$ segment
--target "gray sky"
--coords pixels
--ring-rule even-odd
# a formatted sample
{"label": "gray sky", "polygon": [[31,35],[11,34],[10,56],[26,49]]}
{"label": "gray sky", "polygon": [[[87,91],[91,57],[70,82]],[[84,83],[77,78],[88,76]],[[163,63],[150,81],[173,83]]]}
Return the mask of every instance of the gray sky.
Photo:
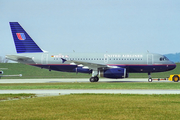
{"label": "gray sky", "polygon": [[164,54],[180,52],[180,47],[179,49],[180,41],[180,0],[0,0],[0,51],[1,49],[0,56],[3,56],[7,54],[12,54],[16,53],[12,36],[9,25],[9,22],[19,22],[21,25],[39,46],[46,51],[59,53],[64,52],[81,52],[106,53],[104,52],[113,53],[129,53],[148,52]]}

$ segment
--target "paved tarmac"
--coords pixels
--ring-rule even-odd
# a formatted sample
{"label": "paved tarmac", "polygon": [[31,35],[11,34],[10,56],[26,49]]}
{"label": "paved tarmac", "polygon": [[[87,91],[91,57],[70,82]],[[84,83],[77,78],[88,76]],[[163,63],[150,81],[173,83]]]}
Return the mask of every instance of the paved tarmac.
{"label": "paved tarmac", "polygon": [[75,89],[69,90],[71,89],[64,89],[60,90],[2,90],[1,89],[0,94],[6,94],[13,93],[11,94],[27,93],[27,94],[30,93],[39,95],[50,96],[60,95],[71,94],[80,94],[87,93],[104,94],[180,94],[180,90],[143,90],[139,89],[131,90],[126,90],[114,89],[116,90],[108,89],[96,89],[98,90],[92,89],[94,90],[90,89],[83,89],[79,90]]}
{"label": "paved tarmac", "polygon": [[[60,95],[71,94],[79,94],[88,93],[92,93],[99,94],[97,93],[106,94],[180,94],[180,90],[140,90],[142,89],[136,90],[138,89],[132,90],[128,90],[114,89],[116,90],[108,89],[89,89],[91,90],[83,89],[79,90],[75,89],[74,90],[66,89],[63,89],[59,90],[0,90],[0,94],[8,94],[13,93],[11,94],[27,93],[31,93],[39,95],[48,96]],[[73,82],[71,83],[80,82],[89,82],[89,79],[0,79],[0,84],[3,83],[47,83],[64,82]],[[130,78],[124,79],[103,79],[105,78],[101,79],[100,78],[99,82],[108,82],[106,83],[113,82],[148,82],[147,79],[134,79]],[[155,82],[171,82],[173,81],[164,80],[162,81],[152,81]]]}
{"label": "paved tarmac", "polygon": [[[89,79],[88,78],[84,78],[80,79],[79,78],[75,79],[74,78],[72,79],[0,79],[0,83],[48,83],[63,82],[89,82]],[[117,79],[112,79],[100,78],[99,82],[148,82],[148,78],[133,78]],[[159,81],[155,80],[152,82],[173,82],[171,81],[165,80]]]}

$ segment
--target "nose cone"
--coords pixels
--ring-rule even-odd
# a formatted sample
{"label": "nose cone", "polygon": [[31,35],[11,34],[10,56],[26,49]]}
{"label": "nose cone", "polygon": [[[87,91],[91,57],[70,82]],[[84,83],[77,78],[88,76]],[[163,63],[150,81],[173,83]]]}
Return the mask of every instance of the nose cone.
{"label": "nose cone", "polygon": [[169,70],[172,70],[176,68],[176,64],[173,62],[172,61],[170,65],[169,63]]}

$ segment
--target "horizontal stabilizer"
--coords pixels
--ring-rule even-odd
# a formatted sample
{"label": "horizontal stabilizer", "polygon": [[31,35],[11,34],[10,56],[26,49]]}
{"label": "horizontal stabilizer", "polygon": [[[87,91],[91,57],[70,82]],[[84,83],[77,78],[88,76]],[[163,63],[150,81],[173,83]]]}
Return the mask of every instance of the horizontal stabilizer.
{"label": "horizontal stabilizer", "polygon": [[15,55],[6,55],[6,59],[9,59],[15,61],[21,60],[25,60],[32,59],[32,57],[25,56]]}

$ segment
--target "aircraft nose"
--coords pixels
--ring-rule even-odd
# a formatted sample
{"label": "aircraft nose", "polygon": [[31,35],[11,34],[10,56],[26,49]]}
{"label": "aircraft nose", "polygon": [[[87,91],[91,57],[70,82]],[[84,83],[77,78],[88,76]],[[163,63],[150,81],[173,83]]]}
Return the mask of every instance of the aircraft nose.
{"label": "aircraft nose", "polygon": [[176,64],[173,62],[171,62],[170,67],[171,71],[172,70],[176,68]]}
{"label": "aircraft nose", "polygon": [[174,62],[173,67],[174,70],[176,68],[176,64]]}

